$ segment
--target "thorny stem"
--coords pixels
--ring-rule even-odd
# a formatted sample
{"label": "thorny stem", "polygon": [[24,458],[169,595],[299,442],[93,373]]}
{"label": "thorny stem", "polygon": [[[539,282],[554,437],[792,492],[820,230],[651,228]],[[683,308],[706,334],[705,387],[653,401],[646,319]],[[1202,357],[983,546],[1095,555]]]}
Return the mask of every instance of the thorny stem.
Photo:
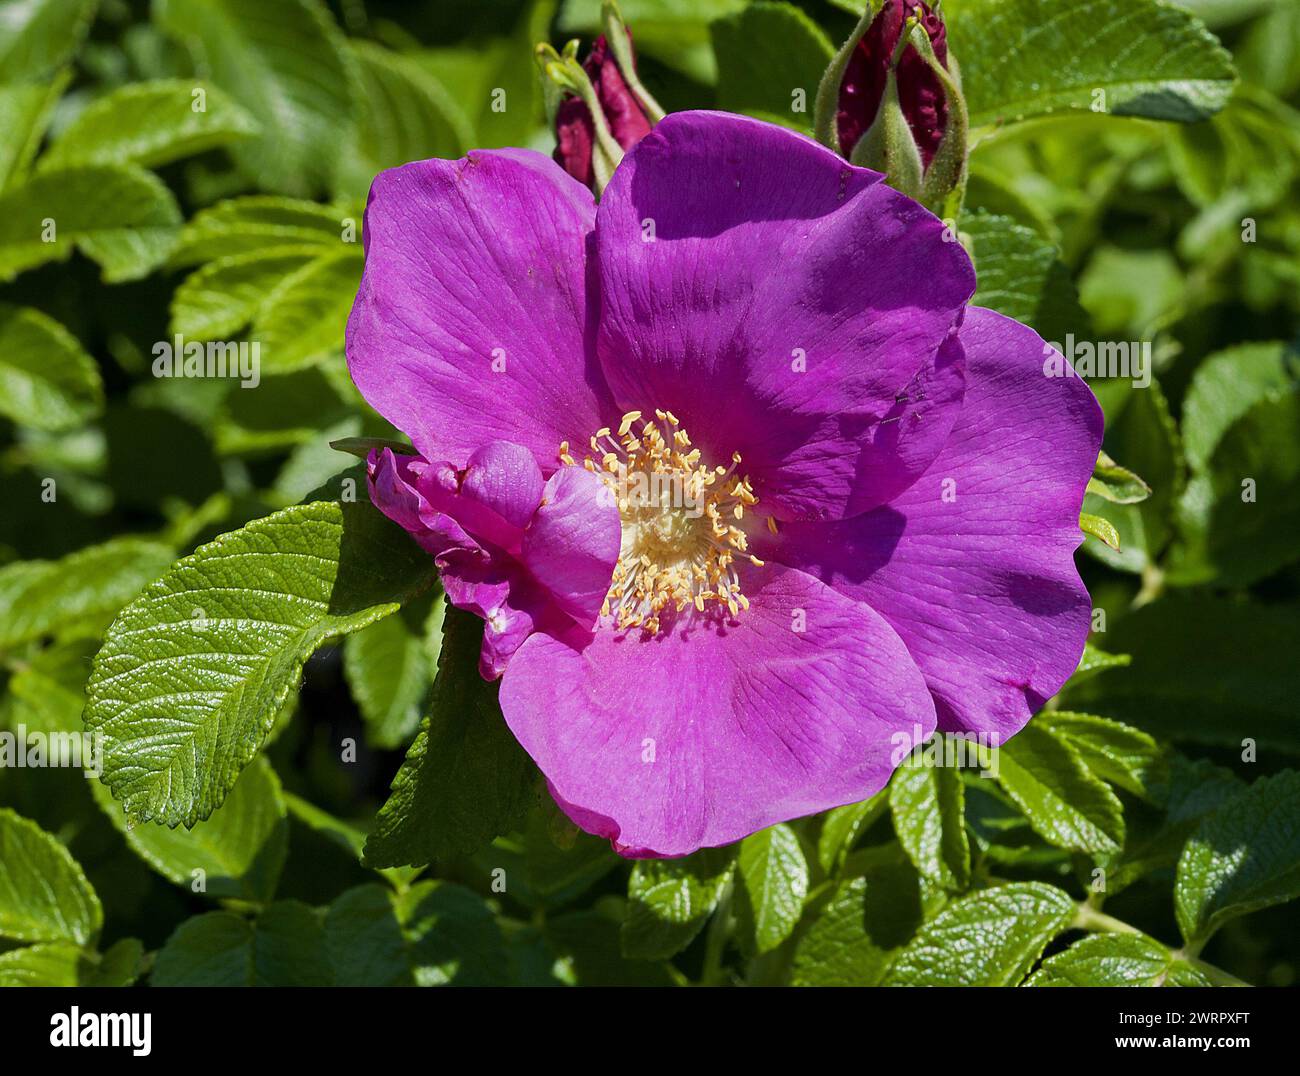
{"label": "thorny stem", "polygon": [[722,963],[732,926],[732,900],[734,889],[734,880],[728,880],[719,898],[716,910],[709,924],[707,936],[705,957],[699,986],[707,986],[722,985],[724,978]]}

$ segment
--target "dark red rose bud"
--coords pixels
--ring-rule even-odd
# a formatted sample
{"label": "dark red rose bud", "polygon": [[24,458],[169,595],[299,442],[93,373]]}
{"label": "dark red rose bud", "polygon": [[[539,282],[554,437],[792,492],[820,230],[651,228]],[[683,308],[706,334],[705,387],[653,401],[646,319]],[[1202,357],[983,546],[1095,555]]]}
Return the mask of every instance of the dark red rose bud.
{"label": "dark red rose bud", "polygon": [[[941,18],[920,0],[885,0],[884,6],[860,40],[849,59],[839,91],[836,121],[841,152],[847,157],[877,116],[885,90],[888,71],[907,18],[919,12],[921,23],[931,41],[937,60],[947,69],[948,63],[946,28]],[[940,80],[913,46],[907,46],[896,68],[899,102],[926,167],[930,165],[948,124],[948,103]]]}
{"label": "dark red rose bud", "polygon": [[[611,135],[623,150],[629,149],[650,131],[652,123],[620,70],[603,34],[596,39],[582,66],[593,86]],[[557,146],[553,157],[568,173],[589,187],[595,187],[596,177],[593,162],[593,151],[596,134],[591,109],[580,97],[570,96],[560,104],[556,113]]]}

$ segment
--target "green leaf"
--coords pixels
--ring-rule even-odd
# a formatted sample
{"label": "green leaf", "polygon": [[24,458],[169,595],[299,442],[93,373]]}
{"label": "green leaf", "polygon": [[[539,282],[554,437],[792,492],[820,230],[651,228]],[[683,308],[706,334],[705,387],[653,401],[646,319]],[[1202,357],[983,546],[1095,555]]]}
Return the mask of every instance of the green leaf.
{"label": "green leaf", "polygon": [[1169,949],[1142,934],[1095,934],[1081,939],[1068,949],[1049,958],[1023,985],[1033,987],[1092,986],[1147,987],[1176,985],[1190,973],[1197,974],[1189,964],[1175,958]]}
{"label": "green leaf", "polygon": [[[80,735],[81,714],[85,703],[84,686],[97,645],[93,640],[76,639],[66,643],[46,646],[21,662],[9,681],[8,689],[11,708],[11,728],[21,724],[30,732],[41,732],[48,736]],[[92,765],[94,760],[83,757],[84,765]],[[56,750],[53,743],[47,740],[52,754]]]}
{"label": "green leaf", "polygon": [[163,263],[175,241],[181,217],[171,192],[155,175],[133,166],[95,165],[42,172],[0,196],[0,281],[9,280],[23,271],[51,261],[68,259],[76,248],[101,266],[106,284],[139,279]]}
{"label": "green leaf", "polygon": [[391,796],[380,811],[365,849],[365,863],[373,867],[421,865],[459,853],[469,854],[520,823],[533,797],[534,766],[507,728],[497,700],[499,684],[482,680],[478,668],[483,622],[472,614],[449,607],[444,618],[442,644],[430,716],[425,720],[392,784]]}
{"label": "green leaf", "polygon": [[1151,790],[1151,799],[1165,812],[1150,818],[1148,812],[1134,811],[1124,847],[1118,854],[1097,857],[1096,864],[1104,870],[1104,892],[1112,896],[1141,878],[1157,872],[1172,872],[1189,837],[1203,818],[1247,787],[1230,771],[1203,760],[1192,761],[1175,751],[1169,750],[1161,779]]}
{"label": "green leaf", "polygon": [[683,858],[667,860],[638,860],[631,873],[628,889],[629,907],[621,932],[621,947],[625,957],[648,960],[665,959],[684,949],[696,936],[714,911],[724,888],[732,878],[737,851],[733,848],[705,849]]}
{"label": "green leaf", "polygon": [[135,164],[152,168],[258,134],[259,126],[254,119],[221,90],[198,81],[178,79],[126,84],[92,103],[63,130],[39,162],[41,171],[80,165]]}
{"label": "green leaf", "polygon": [[88,685],[87,728],[104,736],[104,778],[131,820],[190,826],[212,814],[256,752],[298,682],[304,661],[325,641],[372,624],[430,585],[433,562],[398,528],[369,505],[321,501],[288,508],[221,537],[182,560],[121,613],[110,629]]}
{"label": "green leaf", "polygon": [[69,942],[83,946],[92,945],[101,928],[104,917],[99,900],[81,868],[61,843],[34,823],[5,808],[0,808],[0,938],[23,942]]}
{"label": "green leaf", "polygon": [[1121,541],[1120,536],[1114,525],[1103,517],[1087,513],[1080,513],[1079,520],[1080,529],[1087,535],[1095,538],[1102,542],[1113,551],[1118,553],[1121,549]]}
{"label": "green leaf", "polygon": [[37,429],[55,431],[69,429],[83,424],[101,411],[103,404],[103,386],[95,360],[86,353],[78,340],[59,323],[38,310],[0,304],[0,413],[21,425]]}
{"label": "green leaf", "polygon": [[1180,929],[1187,943],[1198,947],[1227,921],[1256,910],[1300,897],[1300,773],[1289,770],[1257,780],[1239,795],[1224,802],[1202,822],[1185,847],[1178,868],[1175,890],[1175,905]]}
{"label": "green leaf", "polygon": [[620,951],[619,933],[622,914],[616,898],[605,897],[598,901],[595,908],[547,918],[544,928],[547,945],[571,967],[574,980],[581,986],[673,986],[675,981],[664,963],[624,958]]}
{"label": "green leaf", "polygon": [[[418,729],[430,692],[437,654],[441,644],[441,629],[445,605],[440,599],[434,612],[423,602],[410,606],[349,637],[344,646],[344,670],[349,686],[368,727],[368,739],[377,747],[391,749],[404,745]],[[427,626],[420,621],[419,614],[437,621]],[[428,636],[435,640],[431,648]]]}
{"label": "green leaf", "polygon": [[914,939],[898,953],[884,981],[885,985],[940,986],[1008,986],[1020,983],[1049,942],[1072,923],[1077,905],[1064,891],[1041,882],[1008,884],[977,892],[950,904],[922,926]]}
{"label": "green leaf", "polygon": [[145,952],[143,944],[136,938],[126,938],[118,941],[101,955],[97,964],[83,973],[82,985],[98,987],[124,987],[134,985],[143,971]]}
{"label": "green leaf", "polygon": [[295,900],[275,903],[253,921],[223,910],[193,917],[180,925],[157,954],[150,982],[154,986],[194,986],[217,987],[250,986],[332,986],[333,978],[325,952],[320,913]]}
{"label": "green leaf", "polygon": [[818,861],[824,871],[831,873],[837,871],[857,840],[889,808],[889,792],[887,787],[874,796],[858,803],[835,808],[824,815],[818,842]]}
{"label": "green leaf", "polygon": [[61,987],[82,985],[82,974],[87,964],[86,955],[78,946],[63,942],[37,944],[0,953],[0,987]]}
{"label": "green leaf", "polygon": [[1151,495],[1151,488],[1134,472],[1118,464],[1103,451],[1099,455],[1093,474],[1087,485],[1087,492],[1095,494],[1105,500],[1117,504],[1136,504],[1145,500]]}
{"label": "green leaf", "polygon": [[776,948],[792,933],[803,911],[803,903],[808,891],[808,868],[798,836],[788,825],[779,824],[746,837],[740,844],[737,863],[741,882],[737,911],[754,952],[761,954]]}
{"label": "green leaf", "polygon": [[70,72],[62,71],[48,83],[28,85],[0,85],[0,190],[23,175],[37,152],[54,108],[70,80]]}
{"label": "green leaf", "polygon": [[1077,753],[1035,720],[997,750],[997,781],[1025,815],[1034,831],[1050,844],[1077,852],[1114,852],[1124,843],[1123,807],[1113,792],[1088,770]]}
{"label": "green leaf", "polygon": [[366,41],[352,41],[349,46],[359,68],[362,106],[354,150],[340,157],[339,189],[364,198],[375,175],[385,169],[428,158],[456,159],[475,143],[473,129],[459,103],[427,68],[413,60]]}
{"label": "green leaf", "polygon": [[1275,391],[1256,402],[1223,432],[1203,475],[1190,483],[1180,508],[1180,518],[1187,543],[1170,574],[1173,581],[1182,583],[1212,581],[1224,586],[1249,586],[1300,558],[1300,449],[1295,432],[1300,429],[1300,386]]}
{"label": "green leaf", "polygon": [[959,770],[950,767],[926,765],[913,757],[895,772],[890,787],[890,803],[895,831],[904,850],[921,875],[946,890],[959,891],[968,887],[970,880],[970,850],[965,827],[964,808],[964,786]]}
{"label": "green leaf", "polygon": [[924,918],[919,876],[896,846],[886,846],[883,855],[874,855],[838,885],[822,907],[810,910],[811,923],[796,938],[791,982],[797,986],[876,986],[885,974],[896,952],[910,939]]}
{"label": "green leaf", "polygon": [[[1184,481],[1181,441],[1159,383],[1153,379],[1146,388],[1124,386],[1122,403],[1107,407],[1106,443],[1110,452],[1144,477],[1154,492],[1140,504],[1112,504],[1091,493],[1084,495],[1083,511],[1088,514],[1102,513],[1118,534],[1118,549],[1101,544],[1096,538],[1085,542],[1085,550],[1113,568],[1137,573],[1158,562],[1173,534],[1173,510]],[[1101,395],[1115,382],[1093,382],[1093,388]]]}
{"label": "green leaf", "polygon": [[325,943],[339,986],[504,985],[509,979],[509,958],[499,929],[489,907],[470,890],[447,882],[423,882],[400,894],[379,885],[366,885],[347,891],[332,904],[325,920]]}
{"label": "green leaf", "polygon": [[[612,850],[609,841],[578,831],[553,804],[544,804],[530,814],[524,845],[525,879],[530,893],[540,906],[553,908],[570,902],[625,861]],[[618,948],[615,936],[612,948]]]}
{"label": "green leaf", "polygon": [[1295,702],[1300,696],[1300,664],[1295,661],[1294,639],[1300,638],[1300,616],[1294,607],[1234,601],[1210,596],[1172,594],[1119,618],[1107,633],[1109,645],[1132,654],[1133,664],[1071,688],[1064,700],[1070,709],[1102,713],[1165,739],[1196,741],[1241,749],[1247,737],[1263,748],[1295,754],[1300,751],[1300,725]]}
{"label": "green leaf", "polygon": [[317,253],[335,252],[342,241],[347,213],[339,208],[308,201],[271,196],[254,195],[224,201],[197,213],[182,230],[170,260],[172,266],[184,266],[236,256],[300,254],[303,248],[318,248]]}
{"label": "green leaf", "polygon": [[0,607],[8,611],[0,626],[0,649],[10,649],[19,644],[69,628],[98,628],[98,620],[111,616],[165,569],[173,555],[170,548],[157,542],[125,536],[77,551],[57,561],[24,561],[0,568]]}
{"label": "green leaf", "polygon": [[0,83],[13,83],[38,79],[64,64],[78,49],[94,16],[99,0],[26,0],[18,4],[12,4],[3,16],[4,35],[0,39]]}
{"label": "green leaf", "polygon": [[1029,324],[1047,341],[1064,341],[1068,333],[1079,333],[1087,323],[1087,316],[1080,306],[1075,286],[1068,270],[1061,261],[1058,249],[1035,231],[1006,217],[976,212],[963,215],[960,221],[960,234],[968,241],[977,270],[978,290],[972,302]]}
{"label": "green leaf", "polygon": [[711,23],[709,28],[718,65],[718,106],[726,111],[769,114],[804,128],[812,128],[812,111],[821,75],[834,56],[834,48],[824,32],[805,13],[792,4],[758,1],[741,11]]}
{"label": "green leaf", "polygon": [[321,254],[321,246],[275,247],[226,256],[211,261],[188,276],[177,288],[172,297],[170,331],[195,341],[227,338],[237,333],[251,322],[269,294],[287,278]]}
{"label": "green leaf", "polygon": [[[106,786],[94,781],[91,788],[99,805],[125,837],[128,845],[150,866],[173,883],[213,899],[228,898],[265,903],[273,898],[287,851],[288,837],[287,810],[278,779],[265,758],[258,758],[241,774],[223,803],[211,816],[191,829],[173,829],[150,823],[131,826]],[[196,871],[202,871],[204,889],[195,889]]]}
{"label": "green leaf", "polygon": [[1282,342],[1244,344],[1211,355],[1197,366],[1182,405],[1181,428],[1187,460],[1193,470],[1203,470],[1208,466],[1220,441],[1234,423],[1245,416],[1251,408],[1277,391],[1292,388],[1300,378],[1300,360]]}
{"label": "green leaf", "polygon": [[290,372],[313,364],[342,351],[348,314],[355,299],[363,265],[362,251],[354,246],[344,245],[341,250],[318,257],[285,276],[266,296],[254,320],[250,338],[261,344],[262,368],[266,375]]}
{"label": "green leaf", "polygon": [[1036,720],[1079,755],[1095,775],[1143,798],[1151,798],[1153,787],[1165,778],[1165,760],[1163,750],[1152,737],[1142,731],[1113,720],[1088,714],[1063,711],[1045,712]]}
{"label": "green leaf", "polygon": [[1103,651],[1089,643],[1085,642],[1084,650],[1077,668],[1062,689],[1063,692],[1109,669],[1126,667],[1131,664],[1132,658],[1130,654],[1113,654]]}
{"label": "green leaf", "polygon": [[162,30],[194,47],[211,79],[244,107],[262,126],[262,136],[230,147],[244,171],[265,190],[297,195],[311,195],[326,188],[347,137],[342,137],[356,120],[356,72],[345,51],[343,40],[325,5],[313,0],[159,0],[153,11]]}
{"label": "green leaf", "polygon": [[950,52],[959,60],[972,125],[998,124],[1070,110],[1093,111],[1096,91],[1105,91],[1104,111],[1116,115],[1195,123],[1222,108],[1233,90],[1235,75],[1229,55],[1197,19],[1177,8],[1150,0],[1082,0],[1064,7],[1056,0],[964,0],[948,18]]}

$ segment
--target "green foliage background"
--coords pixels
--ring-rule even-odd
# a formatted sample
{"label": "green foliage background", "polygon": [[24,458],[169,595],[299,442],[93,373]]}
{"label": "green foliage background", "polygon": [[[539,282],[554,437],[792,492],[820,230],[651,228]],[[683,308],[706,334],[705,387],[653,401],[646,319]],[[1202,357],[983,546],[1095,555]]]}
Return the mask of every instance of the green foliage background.
{"label": "green foliage background", "polygon": [[[595,30],[597,1],[0,0],[0,730],[102,732],[107,750],[102,783],[69,768],[0,768],[0,984],[1102,984],[1293,984],[1300,953],[1294,899],[1300,886],[1300,661],[1300,398],[1297,387],[1300,299],[1300,1],[1288,0],[948,0],[944,5],[977,136],[961,229],[977,258],[981,302],[1031,323],[1048,339],[1153,341],[1154,384],[1099,379],[1108,453],[1152,487],[1145,500],[1099,486],[1084,507],[1115,525],[1118,551],[1089,538],[1081,558],[1099,615],[1079,673],[999,758],[998,775],[908,765],[881,796],[677,861],[628,864],[559,817],[474,670],[476,621],[444,606],[426,558],[350,493],[358,474],[331,439],[398,436],[354,392],[342,361],[343,323],[359,278],[361,206],[374,172],[408,160],[505,145],[552,146],[531,47]],[[722,107],[808,130],[819,76],[862,9],[862,1],[626,0],[646,82],[666,108]],[[195,341],[249,338],[262,344],[261,384],[152,376],[153,346],[178,334]]]}

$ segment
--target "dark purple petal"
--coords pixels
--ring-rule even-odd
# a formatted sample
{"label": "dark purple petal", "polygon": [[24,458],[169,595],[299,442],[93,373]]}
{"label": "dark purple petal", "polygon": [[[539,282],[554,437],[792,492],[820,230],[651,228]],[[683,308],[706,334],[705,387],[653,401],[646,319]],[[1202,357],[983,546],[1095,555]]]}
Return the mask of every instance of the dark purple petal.
{"label": "dark purple petal", "polygon": [[530,450],[548,475],[558,466],[557,451],[561,440],[582,442],[608,418],[607,389],[583,336],[590,306],[585,283],[586,247],[594,216],[591,194],[547,158],[528,150],[477,151],[458,161],[424,160],[380,173],[372,185],[365,221],[366,267],[348,325],[347,350],[350,373],[368,403],[409,436],[422,455],[461,467],[475,449],[492,440],[510,440]]}
{"label": "dark purple petal", "polygon": [[771,567],[756,574],[748,591],[752,606],[732,624],[698,623],[653,637],[600,630],[592,637],[533,634],[513,657],[499,696],[507,723],[550,781],[558,802],[579,825],[614,841],[625,854],[673,856],[734,841],[776,822],[864,799],[881,788],[912,743],[934,730],[934,707],[923,680],[898,637],[878,615],[800,572]]}
{"label": "dark purple petal", "polygon": [[878,611],[902,637],[936,698],[940,728],[1013,735],[1075,669],[1090,625],[1090,599],[1073,561],[1082,539],[1078,516],[1085,486],[1093,470],[1102,435],[1102,413],[1090,389],[1078,376],[1044,376],[1045,345],[1033,330],[991,311],[971,307],[960,335],[968,362],[966,400],[949,442],[922,478],[889,505],[842,524],[782,526],[779,537],[758,539],[759,555],[802,569]]}
{"label": "dark purple petal", "polygon": [[950,342],[975,283],[970,261],[958,243],[945,241],[944,225],[920,206],[881,183],[879,174],[850,166],[830,151],[793,132],[742,116],[688,111],[665,118],[625,157],[601,201],[597,218],[597,246],[602,295],[598,354],[620,408],[673,410],[709,462],[727,464],[736,450],[765,510],[785,519],[840,519],[883,503],[912,483],[938,454],[960,407],[964,364],[959,347]]}

